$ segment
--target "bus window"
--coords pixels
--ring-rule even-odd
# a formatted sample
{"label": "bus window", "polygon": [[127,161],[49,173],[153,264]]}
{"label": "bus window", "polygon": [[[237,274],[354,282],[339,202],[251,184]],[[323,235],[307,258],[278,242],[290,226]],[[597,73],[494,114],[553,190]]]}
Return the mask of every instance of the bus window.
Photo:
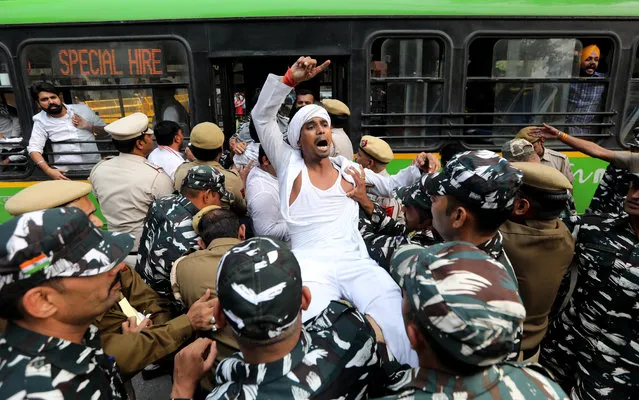
{"label": "bus window", "polygon": [[433,142],[426,137],[440,134],[441,115],[429,115],[442,113],[443,107],[444,80],[443,76],[444,62],[444,45],[439,39],[413,38],[379,38],[373,42],[370,51],[369,97],[366,107],[368,114],[363,116],[363,134],[371,134],[388,140],[394,149],[422,148]]}
{"label": "bus window", "polygon": [[11,68],[10,59],[0,48],[0,174],[5,178],[26,172],[27,161],[25,149],[22,137],[22,132],[19,121],[17,111],[17,103],[15,94],[14,83],[11,78],[10,70]]}
{"label": "bus window", "polygon": [[[149,127],[163,120],[171,120],[180,124],[187,137],[190,125],[189,100],[189,70],[186,50],[180,42],[172,40],[157,40],[153,41],[65,42],[30,44],[24,47],[20,55],[26,84],[28,88],[35,83],[45,81],[50,82],[61,91],[63,101],[68,104],[82,104],[87,106],[106,124],[136,112],[143,112],[149,117]],[[110,139],[96,139],[99,154],[103,157],[114,151]],[[40,111],[34,101],[34,114]],[[50,151],[49,157],[56,152]]]}
{"label": "bus window", "polygon": [[620,136],[621,143],[639,145],[639,47],[636,48],[634,60],[632,74],[629,84],[628,104],[626,109],[624,122]]}
{"label": "bus window", "polygon": [[[467,80],[465,97],[466,127],[465,134],[490,136],[493,143],[498,144],[510,138],[521,128],[528,125],[536,125],[546,122],[565,130],[573,135],[595,135],[603,133],[602,126],[611,126],[605,118],[606,93],[609,80],[607,76],[613,58],[613,45],[611,40],[605,39],[567,38],[521,38],[515,39],[481,38],[471,42],[468,54]],[[582,57],[586,53],[596,53],[596,57]]]}

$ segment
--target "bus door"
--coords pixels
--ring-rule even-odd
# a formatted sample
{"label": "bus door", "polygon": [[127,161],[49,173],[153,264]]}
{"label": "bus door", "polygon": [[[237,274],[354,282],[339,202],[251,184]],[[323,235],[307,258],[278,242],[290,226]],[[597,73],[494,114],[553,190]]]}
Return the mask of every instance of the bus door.
{"label": "bus door", "polygon": [[[236,133],[241,123],[248,121],[249,114],[269,73],[283,75],[288,67],[297,60],[298,56],[262,56],[258,57],[221,58],[211,59],[212,100],[214,119],[224,132],[227,139]],[[316,102],[326,98],[338,99],[349,105],[347,95],[348,57],[314,56],[320,62],[330,58],[331,64],[324,72],[313,79],[297,86],[296,90],[307,90],[311,92]],[[292,90],[279,112],[282,117],[288,117],[295,100],[295,91]]]}

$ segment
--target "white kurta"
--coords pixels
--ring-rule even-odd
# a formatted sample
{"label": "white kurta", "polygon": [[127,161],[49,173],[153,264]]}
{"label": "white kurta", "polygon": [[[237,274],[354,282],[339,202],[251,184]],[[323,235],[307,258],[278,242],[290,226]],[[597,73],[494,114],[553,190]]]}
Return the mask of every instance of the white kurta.
{"label": "white kurta", "polygon": [[[310,308],[304,315],[305,319],[311,318],[323,310],[331,300],[348,299],[363,313],[371,315],[381,327],[389,347],[398,360],[403,363],[417,364],[416,354],[411,350],[404,328],[401,310],[401,291],[387,272],[380,267],[369,257],[366,246],[358,230],[359,205],[342,191],[324,195],[315,188],[307,177],[306,168],[300,151],[295,150],[284,142],[275,118],[278,109],[291,89],[281,81],[281,77],[270,74],[264,86],[257,103],[252,112],[252,117],[259,137],[266,154],[276,170],[280,186],[280,211],[289,228],[292,249],[301,267],[304,284],[310,288],[313,298]],[[393,189],[415,183],[422,175],[417,167],[411,166],[390,177],[382,176],[366,169],[366,181],[372,193],[383,196],[390,196]],[[352,178],[344,172],[350,165],[359,169],[359,165],[339,155],[330,160],[343,178],[352,182]],[[302,188],[293,205],[289,207],[290,195],[294,180],[302,172]],[[341,188],[341,178],[335,183]]]}

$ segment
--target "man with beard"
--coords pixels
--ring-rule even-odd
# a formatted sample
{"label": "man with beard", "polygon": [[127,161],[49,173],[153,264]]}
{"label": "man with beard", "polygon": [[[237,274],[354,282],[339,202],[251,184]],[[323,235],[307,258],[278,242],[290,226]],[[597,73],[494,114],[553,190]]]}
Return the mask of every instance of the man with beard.
{"label": "man with beard", "polygon": [[[27,149],[31,158],[41,170],[52,179],[69,179],[64,175],[67,170],[90,168],[101,159],[97,146],[94,141],[96,136],[106,135],[104,128],[105,124],[88,106],[79,104],[68,105],[63,103],[59,95],[59,90],[51,84],[45,82],[33,86],[31,92],[41,111],[33,117],[34,124]],[[61,167],[50,167],[42,155],[47,139],[53,143],[53,152],[88,152],[92,154],[63,154],[54,156],[54,164]],[[75,142],[81,141],[90,143],[66,143],[70,141]]]}
{"label": "man with beard", "polygon": [[[351,302],[364,314],[368,314],[380,325],[390,349],[400,362],[416,365],[417,357],[410,347],[401,319],[401,293],[391,277],[370,258],[365,244],[358,230],[359,204],[350,198],[355,190],[353,176],[359,166],[342,156],[329,158],[332,139],[330,117],[324,108],[316,105],[308,105],[301,108],[290,121],[288,132],[288,145],[284,142],[276,121],[277,111],[291,89],[299,83],[313,78],[329,65],[330,61],[318,66],[317,61],[308,57],[300,57],[284,76],[269,75],[251,115],[261,144],[274,167],[280,184],[280,210],[289,228],[292,250],[300,263],[304,284],[312,289],[314,301],[303,317],[308,319],[320,313],[333,300],[345,298]],[[417,166],[412,166],[391,177],[383,177],[367,169],[365,176],[366,183],[371,185],[370,189],[379,195],[390,196],[394,188],[412,184],[420,178],[421,172]],[[439,167],[434,155],[420,154],[415,163],[434,169]]]}
{"label": "man with beard", "polygon": [[[602,104],[605,88],[605,84],[601,83],[596,83],[597,78],[603,78],[605,75],[596,71],[599,63],[601,53],[599,48],[595,44],[584,47],[581,53],[580,68],[580,77],[587,78],[587,82],[579,82],[570,84],[567,111],[569,113],[585,113],[580,115],[571,115],[566,118],[566,124],[586,124],[595,122],[598,117],[589,113],[601,111],[600,105]],[[597,128],[578,126],[580,127],[568,127],[569,134],[583,134],[596,133]]]}

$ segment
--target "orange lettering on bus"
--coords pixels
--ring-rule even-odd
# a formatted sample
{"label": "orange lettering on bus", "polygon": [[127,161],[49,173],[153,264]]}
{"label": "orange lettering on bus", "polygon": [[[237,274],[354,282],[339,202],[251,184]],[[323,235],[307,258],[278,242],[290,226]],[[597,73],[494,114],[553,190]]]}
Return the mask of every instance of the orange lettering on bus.
{"label": "orange lettering on bus", "polygon": [[136,73],[134,73],[133,68],[135,66],[137,71],[139,71],[140,67],[140,63],[139,56],[137,52],[137,49],[128,49],[128,58],[130,75],[136,75]]}
{"label": "orange lettering on bus", "polygon": [[152,57],[151,52],[149,49],[141,49],[143,64],[144,65],[142,74],[144,74],[151,73],[152,69],[153,69],[151,61]]}
{"label": "orange lettering on bus", "polygon": [[151,74],[156,75],[162,75],[163,71],[157,69],[159,68],[157,68],[161,63],[161,49],[151,49],[152,58],[152,62],[153,66],[152,67]]}
{"label": "orange lettering on bus", "polygon": [[[100,56],[98,51],[94,49],[90,49],[88,54],[89,66],[90,71],[92,75],[101,75],[100,60]],[[94,69],[93,57],[94,55],[97,59],[97,63],[98,67]]]}
{"label": "orange lettering on bus", "polygon": [[59,51],[59,59],[62,65],[67,67],[65,68],[60,68],[60,73],[64,75],[69,75],[70,73],[70,68],[69,64],[67,60],[68,56],[68,51],[63,49]]}
{"label": "orange lettering on bus", "polygon": [[90,74],[90,69],[89,72],[85,71],[84,66],[88,66],[89,64],[88,55],[89,51],[86,49],[79,49],[78,54],[80,70],[81,75],[86,75]]}
{"label": "orange lettering on bus", "polygon": [[74,71],[74,64],[78,64],[78,55],[77,50],[70,49],[69,52],[70,76],[71,75],[73,75]]}
{"label": "orange lettering on bus", "polygon": [[111,49],[112,61],[112,65],[113,75],[123,75],[123,72],[117,70],[116,56],[115,51],[114,49]]}

